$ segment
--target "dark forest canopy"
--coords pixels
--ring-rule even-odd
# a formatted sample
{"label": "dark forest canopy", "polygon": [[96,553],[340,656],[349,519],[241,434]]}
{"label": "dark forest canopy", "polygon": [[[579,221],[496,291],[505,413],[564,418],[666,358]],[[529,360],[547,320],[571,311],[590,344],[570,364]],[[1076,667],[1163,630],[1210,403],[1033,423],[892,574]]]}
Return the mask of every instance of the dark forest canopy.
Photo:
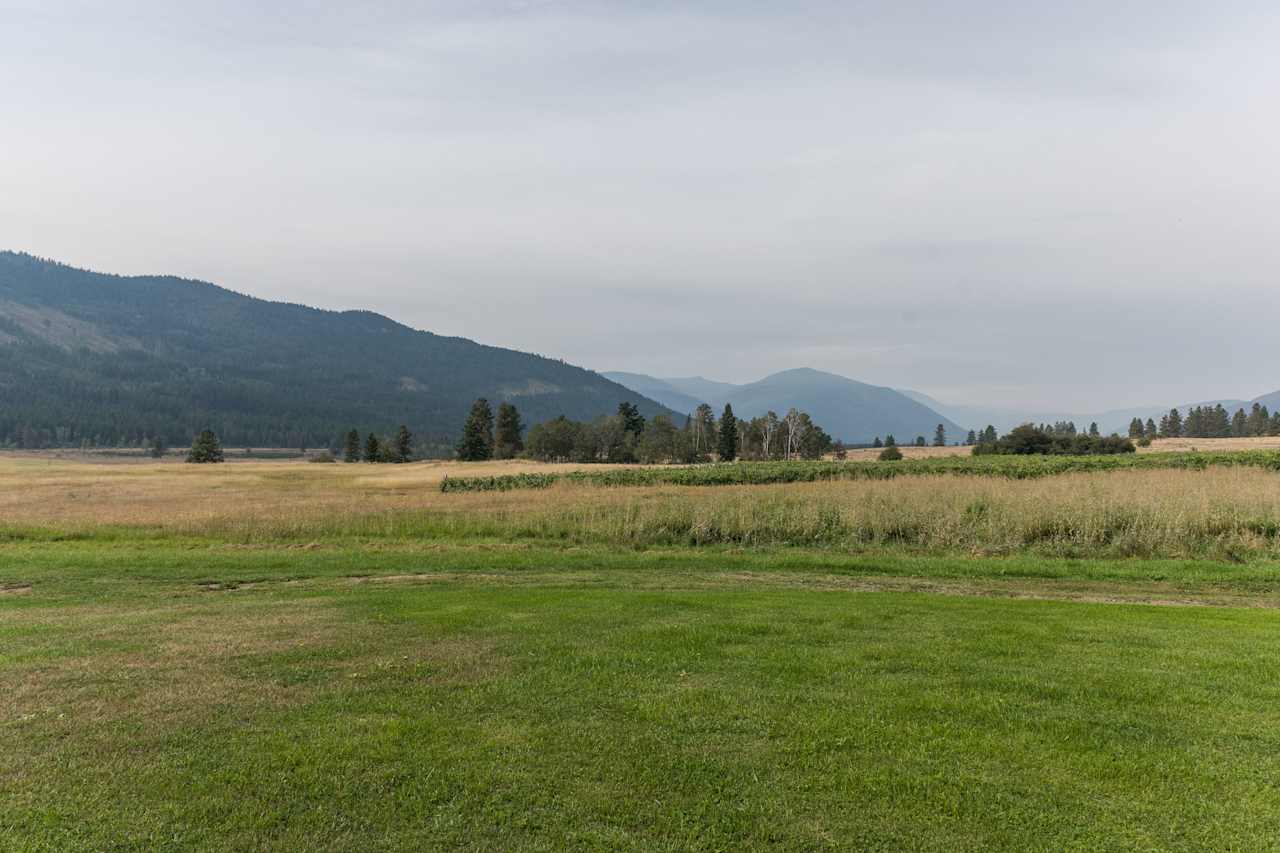
{"label": "dark forest canopy", "polygon": [[0,446],[149,446],[156,437],[169,446],[185,446],[204,429],[211,429],[229,446],[341,447],[352,424],[389,434],[405,423],[418,437],[421,451],[448,455],[476,395],[496,402],[515,401],[528,425],[560,416],[589,420],[614,412],[621,401],[632,404],[647,417],[671,413],[660,405],[593,372],[554,359],[418,331],[367,311],[334,312],[252,298],[203,282],[167,277],[125,277],[89,272],[22,254],[0,251]]}

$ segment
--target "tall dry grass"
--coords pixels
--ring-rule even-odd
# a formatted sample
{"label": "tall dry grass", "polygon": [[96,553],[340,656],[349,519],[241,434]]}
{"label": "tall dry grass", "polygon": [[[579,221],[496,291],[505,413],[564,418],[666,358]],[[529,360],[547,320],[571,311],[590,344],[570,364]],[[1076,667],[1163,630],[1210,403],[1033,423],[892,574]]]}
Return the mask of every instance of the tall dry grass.
{"label": "tall dry grass", "polygon": [[[961,554],[1004,554],[1026,551],[1055,555],[1280,558],[1280,474],[1251,468],[1098,472],[1019,481],[1002,478],[926,476],[880,481],[832,482],[762,486],[595,488],[563,484],[545,490],[451,494],[439,493],[439,478],[458,469],[447,465],[359,466],[266,463],[219,466],[19,464],[0,460],[0,533],[12,537],[63,535],[121,535],[198,536],[249,542],[349,539],[409,542],[436,539],[510,541],[535,539],[632,547],[663,545],[801,545],[853,550],[896,548]],[[495,463],[493,471],[519,471],[519,464]]]}

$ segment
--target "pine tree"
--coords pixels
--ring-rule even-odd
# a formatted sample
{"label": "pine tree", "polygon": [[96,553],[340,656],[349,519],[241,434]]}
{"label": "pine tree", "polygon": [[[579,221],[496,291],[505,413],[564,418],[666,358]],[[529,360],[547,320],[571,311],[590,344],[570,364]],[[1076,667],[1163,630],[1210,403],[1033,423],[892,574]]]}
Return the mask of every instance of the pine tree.
{"label": "pine tree", "polygon": [[1138,439],[1143,438],[1145,433],[1143,424],[1140,418],[1135,417],[1131,420],[1128,431],[1129,438]]}
{"label": "pine tree", "polygon": [[879,436],[876,436],[873,441],[872,446],[874,448],[880,448],[884,446],[883,442]]}
{"label": "pine tree", "polygon": [[412,435],[407,426],[402,424],[399,429],[392,443],[390,456],[393,463],[406,463],[411,461],[413,455],[412,442]]}
{"label": "pine tree", "polygon": [[618,405],[617,413],[623,420],[624,427],[625,431],[631,433],[637,437],[641,435],[645,428],[645,419],[641,414],[637,406],[629,402],[623,402]]}
{"label": "pine tree", "polygon": [[916,438],[915,442],[915,446],[922,447],[926,446],[926,442],[924,436],[921,435]]}
{"label": "pine tree", "polygon": [[895,438],[892,434],[888,434],[885,439],[884,445],[887,447],[896,446],[896,442]]}
{"label": "pine tree", "polygon": [[942,447],[946,445],[946,433],[945,426],[941,423],[936,426],[933,441],[933,446]]}
{"label": "pine tree", "polygon": [[1175,438],[1181,436],[1183,427],[1181,413],[1175,408],[1162,418],[1160,433],[1161,438]]}
{"label": "pine tree", "polygon": [[981,437],[981,443],[988,444],[995,443],[998,439],[998,435],[995,427],[989,424],[983,431]]}
{"label": "pine tree", "polygon": [[377,436],[372,432],[368,434],[365,442],[363,460],[368,463],[376,463],[381,461],[382,457],[382,453],[381,444]]}
{"label": "pine tree", "polygon": [[352,429],[345,435],[344,456],[345,463],[355,463],[360,461],[360,437],[357,429]]}
{"label": "pine tree", "polygon": [[513,404],[505,402],[499,406],[496,418],[495,435],[494,457],[501,459],[513,458],[523,451],[524,447],[522,437],[523,426],[517,409]]}
{"label": "pine tree", "polygon": [[968,431],[965,442],[966,446],[972,446],[977,444],[977,433],[972,429]]}
{"label": "pine tree", "polygon": [[188,463],[204,464],[211,463],[220,463],[224,461],[224,456],[220,441],[212,431],[206,429],[202,431],[193,443],[186,459]]}
{"label": "pine tree", "polygon": [[1089,435],[1092,437],[1100,437],[1100,431],[1097,422],[1092,422],[1089,427]]}
{"label": "pine tree", "polygon": [[738,442],[738,435],[737,420],[730,405],[726,403],[719,425],[718,450],[719,460],[723,462],[732,461],[737,458]]}
{"label": "pine tree", "polygon": [[1266,408],[1255,402],[1247,419],[1247,434],[1251,436],[1261,436],[1266,434],[1269,425],[1270,415]]}
{"label": "pine tree", "polygon": [[152,441],[150,447],[150,456],[154,459],[161,459],[164,455],[166,449],[163,440],[160,436],[156,436]]}
{"label": "pine tree", "polygon": [[494,417],[487,399],[479,398],[474,403],[464,427],[462,437],[457,446],[458,458],[464,461],[480,461],[492,458],[494,445]]}
{"label": "pine tree", "polygon": [[1158,436],[1156,425],[1152,418],[1148,418],[1145,425],[1144,436],[1150,438],[1154,438]]}
{"label": "pine tree", "polygon": [[1248,433],[1248,428],[1247,417],[1242,407],[1233,415],[1231,423],[1231,432],[1234,437],[1245,437]]}

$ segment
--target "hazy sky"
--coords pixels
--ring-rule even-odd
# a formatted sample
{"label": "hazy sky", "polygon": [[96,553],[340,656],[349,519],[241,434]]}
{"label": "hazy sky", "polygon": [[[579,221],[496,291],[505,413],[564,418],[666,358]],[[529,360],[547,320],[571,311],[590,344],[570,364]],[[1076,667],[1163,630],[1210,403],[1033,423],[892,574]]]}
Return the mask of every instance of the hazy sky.
{"label": "hazy sky", "polygon": [[185,274],[263,297],[337,308],[368,307],[427,330],[553,355],[587,367],[744,381],[787,367],[812,366],[874,383],[916,388],[948,401],[1085,409],[1262,394],[1280,386],[1280,3],[1158,0],[883,2],[673,2],[77,3],[0,1],[0,244],[108,272]]}

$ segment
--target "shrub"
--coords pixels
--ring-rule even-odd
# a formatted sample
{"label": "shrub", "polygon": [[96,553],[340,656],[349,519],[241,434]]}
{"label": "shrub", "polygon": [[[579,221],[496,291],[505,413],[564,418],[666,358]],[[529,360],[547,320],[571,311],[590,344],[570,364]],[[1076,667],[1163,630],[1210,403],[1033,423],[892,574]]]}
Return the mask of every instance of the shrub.
{"label": "shrub", "polygon": [[895,461],[903,459],[903,455],[900,450],[896,445],[889,445],[882,450],[878,457],[879,461]]}

